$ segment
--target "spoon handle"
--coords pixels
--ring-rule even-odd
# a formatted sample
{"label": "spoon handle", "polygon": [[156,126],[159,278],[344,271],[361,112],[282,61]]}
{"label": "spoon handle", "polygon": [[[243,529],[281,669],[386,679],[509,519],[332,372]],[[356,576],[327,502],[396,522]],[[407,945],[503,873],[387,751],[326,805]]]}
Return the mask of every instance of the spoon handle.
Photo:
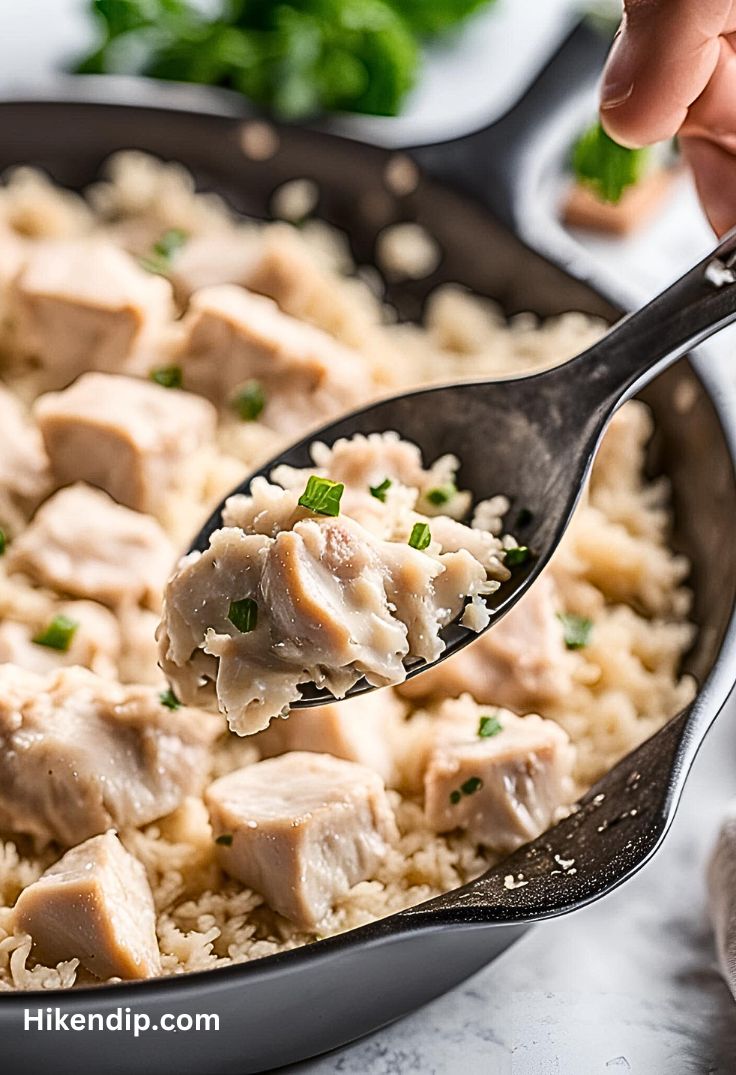
{"label": "spoon handle", "polygon": [[736,229],[732,229],[708,256],[640,310],[622,319],[602,339],[562,367],[575,379],[577,391],[580,385],[589,385],[594,397],[589,402],[609,413],[636,393],[665,367],[736,319]]}

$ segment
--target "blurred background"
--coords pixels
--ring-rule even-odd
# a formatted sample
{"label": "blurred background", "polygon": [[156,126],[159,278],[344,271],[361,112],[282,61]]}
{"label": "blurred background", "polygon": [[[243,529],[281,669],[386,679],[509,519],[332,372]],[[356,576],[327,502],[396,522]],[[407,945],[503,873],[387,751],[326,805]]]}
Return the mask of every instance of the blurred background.
{"label": "blurred background", "polygon": [[[247,95],[243,105],[294,122],[316,123],[358,138],[397,148],[455,138],[495,121],[520,99],[576,23],[584,16],[610,37],[618,20],[618,4],[583,5],[575,0],[301,0],[186,4],[179,0],[5,0],[0,35],[0,98],[43,93],[64,72],[141,74],[209,84]],[[700,755],[672,834],[655,862],[622,889],[595,906],[532,932],[483,973],[426,1009],[339,1055],[304,1065],[302,1070],[349,1073],[489,1071],[571,1075],[727,1073],[736,1070],[736,1009],[717,971],[705,908],[704,865],[725,805],[736,789],[736,741],[733,706],[723,714]],[[536,229],[562,237],[568,263],[582,276],[595,269],[628,305],[642,301],[703,255],[714,242],[689,180],[670,145],[643,155],[619,154],[597,132],[595,92],[592,85],[572,96],[564,117],[549,118],[558,146],[553,173],[538,174],[533,193]],[[706,360],[731,367],[735,340],[731,332],[706,351]]]}

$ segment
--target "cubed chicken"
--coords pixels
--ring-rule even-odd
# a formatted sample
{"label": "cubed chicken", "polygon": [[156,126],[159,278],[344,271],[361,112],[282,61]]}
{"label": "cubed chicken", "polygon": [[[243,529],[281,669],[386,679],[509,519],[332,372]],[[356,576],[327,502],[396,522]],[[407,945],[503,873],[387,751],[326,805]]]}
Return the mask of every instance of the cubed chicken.
{"label": "cubed chicken", "polygon": [[565,732],[555,722],[533,715],[520,717],[506,710],[488,712],[466,699],[475,726],[464,733],[463,722],[458,720],[453,728],[440,725],[435,749],[430,754],[424,777],[425,811],[429,825],[440,834],[463,828],[473,841],[499,853],[508,853],[537,836],[552,824],[561,808],[573,801],[574,787],[571,775],[575,753]]}
{"label": "cubed chicken", "polygon": [[163,585],[175,560],[175,549],[160,525],[151,517],[116,504],[107,494],[81,483],[61,489],[41,506],[26,529],[10,546],[5,557],[8,572],[22,572],[38,584],[46,586],[60,593],[97,601],[110,606],[137,602],[156,608],[160,602]]}
{"label": "cubed chicken", "polygon": [[207,551],[186,556],[167,584],[163,618],[158,637],[161,667],[187,704],[218,705],[234,731],[244,735],[259,731],[300,696],[299,685],[308,681],[327,686],[337,698],[363,675],[374,685],[389,685],[405,679],[404,657],[414,656],[433,661],[443,650],[439,629],[459,613],[466,598],[483,589],[487,570],[467,552],[430,555],[402,541],[382,541],[345,515],[338,518],[307,516],[273,538],[228,526],[213,534]]}
{"label": "cubed chicken", "polygon": [[36,881],[22,891],[15,906],[14,923],[17,930],[31,935],[35,955],[50,965],[75,958],[97,978],[145,979],[159,974],[161,969],[152,893],[143,864],[125,849],[115,833],[111,831],[91,838],[68,851]]}
{"label": "cubed chicken", "polygon": [[388,688],[332,704],[308,709],[274,721],[254,741],[262,757],[273,757],[293,751],[305,751],[328,754],[363,765],[376,771],[387,784],[392,781],[394,766],[393,738],[401,724],[405,708],[392,690]]}
{"label": "cubed chicken", "polygon": [[407,698],[452,697],[467,689],[478,701],[507,706],[519,712],[527,712],[563,698],[572,690],[576,657],[566,649],[563,626],[558,614],[563,607],[550,574],[543,574],[529,591],[505,617],[477,640],[438,666],[401,685],[399,692]]}
{"label": "cubed chicken", "polygon": [[250,227],[190,236],[172,258],[169,276],[178,302],[184,305],[192,294],[206,287],[228,284],[247,286],[261,243],[260,233]]}
{"label": "cubed chicken", "polygon": [[45,620],[32,623],[6,619],[0,622],[0,663],[12,663],[32,672],[44,674],[64,666],[79,665],[107,678],[116,676],[121,652],[120,630],[115,616],[102,605],[89,601],[74,601],[56,604]]}
{"label": "cubed chicken", "polygon": [[227,873],[264,896],[270,906],[303,929],[316,929],[337,902],[356,883],[373,877],[397,837],[395,820],[380,776],[366,767],[322,754],[295,752],[242,768],[217,780],[207,789],[205,796],[216,841],[218,860]]}
{"label": "cubed chicken", "polygon": [[11,307],[14,324],[14,349],[39,368],[39,381],[45,388],[59,388],[69,384],[81,373],[89,369],[122,372],[129,368],[138,368],[172,313],[172,295],[169,281],[145,271],[126,253],[111,243],[95,239],[85,239],[46,241],[35,244],[14,284]]}
{"label": "cubed chicken", "polygon": [[187,392],[173,391],[146,380],[90,371],[63,391],[44,395],[35,403],[34,412],[45,442],[55,482],[60,486],[82,481],[103,489],[120,504],[138,511],[156,514],[161,510],[162,499],[185,480],[187,458],[214,438],[217,415],[211,403]]}
{"label": "cubed chicken", "polygon": [[[376,335],[375,305],[352,293],[349,283],[321,265],[314,253],[294,228],[287,225],[275,225],[264,233],[261,249],[239,281],[251,290],[274,300],[282,311],[291,316],[320,328],[349,347],[365,350]],[[382,339],[383,348],[390,346],[385,334]]]}
{"label": "cubed chicken", "polygon": [[41,500],[50,486],[50,477],[47,458],[39,431],[10,392],[0,385],[0,527],[6,536],[17,534],[23,527],[26,518]]}
{"label": "cubed chicken", "polygon": [[9,349],[8,344],[10,324],[10,311],[9,306],[11,286],[12,282],[20,271],[27,255],[28,245],[27,241],[10,228],[0,216],[0,342],[2,346],[0,353],[0,364],[4,364],[9,359]]}
{"label": "cubed chicken", "polygon": [[218,723],[205,713],[163,705],[159,689],[120,685],[80,668],[63,668],[47,676],[39,676],[10,665],[0,665],[0,830],[31,835],[70,846],[112,827],[140,826],[168,814],[205,782],[208,764],[208,750]]}
{"label": "cubed chicken", "polygon": [[[480,602],[510,575],[501,561],[501,542],[489,532],[470,528],[444,515],[428,518],[415,510],[429,475],[453,475],[458,462],[447,456],[425,471],[417,446],[401,442],[396,433],[311,446],[318,473],[281,466],[272,475],[283,487],[256,477],[248,494],[230,497],[223,512],[223,527],[212,535],[207,550],[184,557],[167,583],[163,620],[158,635],[161,666],[187,704],[218,705],[234,731],[244,735],[259,731],[300,697],[299,684],[313,682],[340,697],[362,676],[377,687],[403,682],[407,657],[435,661],[445,648],[440,631],[461,612],[468,599]],[[325,512],[314,498],[324,493],[334,499]]]}
{"label": "cubed chicken", "polygon": [[182,367],[184,387],[223,405],[236,401],[239,389],[248,382],[257,381],[264,403],[261,418],[266,424],[293,437],[298,430],[315,425],[330,415],[364,403],[373,393],[368,364],[358,353],[341,345],[328,335],[281,312],[272,300],[249,293],[241,288],[225,285],[201,290],[194,295],[183,323],[184,338],[175,361]]}

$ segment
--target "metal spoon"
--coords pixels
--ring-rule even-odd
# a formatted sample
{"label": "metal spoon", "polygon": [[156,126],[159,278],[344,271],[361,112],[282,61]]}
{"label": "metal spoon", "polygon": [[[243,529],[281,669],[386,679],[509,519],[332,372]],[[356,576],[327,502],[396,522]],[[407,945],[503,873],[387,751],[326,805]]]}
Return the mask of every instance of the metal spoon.
{"label": "metal spoon", "polygon": [[[527,377],[506,380],[474,381],[433,387],[386,399],[332,422],[278,455],[234,489],[233,493],[248,493],[253,477],[266,476],[280,463],[302,468],[313,466],[308,447],[317,439],[330,445],[340,438],[392,430],[419,445],[427,462],[449,451],[462,460],[458,486],[471,491],[475,502],[502,492],[512,502],[506,526],[533,554],[525,564],[512,570],[512,577],[489,597],[490,627],[509,611],[540,573],[557,548],[578,501],[603,432],[617,409],[677,358],[736,319],[736,228],[701,262],[643,308],[621,320],[601,340],[565,364]],[[453,622],[441,632],[446,647],[437,664],[477,638],[478,634]],[[194,539],[191,550],[206,550],[211,533],[222,525],[222,503]],[[292,709],[335,701],[328,691],[305,684],[302,698]],[[418,660],[407,665],[407,679],[431,666]],[[373,689],[362,679],[348,693],[348,697]]]}

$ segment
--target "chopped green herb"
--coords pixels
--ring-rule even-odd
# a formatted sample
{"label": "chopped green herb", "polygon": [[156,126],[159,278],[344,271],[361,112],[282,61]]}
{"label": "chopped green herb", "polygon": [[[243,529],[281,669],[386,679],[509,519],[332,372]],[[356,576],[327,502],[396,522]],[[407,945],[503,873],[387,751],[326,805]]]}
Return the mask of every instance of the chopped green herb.
{"label": "chopped green herb", "polygon": [[182,703],[178,699],[171,688],[169,688],[165,691],[160,693],[159,698],[161,705],[173,711],[181,707]]}
{"label": "chopped green herb", "polygon": [[509,566],[518,566],[526,562],[530,557],[531,553],[527,546],[518,546],[510,548],[505,551],[505,563]]}
{"label": "chopped green herb", "polygon": [[215,839],[215,843],[222,846],[231,846],[233,843],[233,834],[225,833],[220,835]]}
{"label": "chopped green herb", "polygon": [[429,525],[423,522],[416,522],[413,527],[408,543],[414,549],[421,551],[427,548],[431,541],[431,533]]}
{"label": "chopped green herb", "polygon": [[8,539],[6,534],[4,530],[0,527],[0,556],[2,556],[6,550],[8,543]]}
{"label": "chopped green herb", "polygon": [[163,258],[169,259],[188,241],[188,233],[182,229],[178,228],[171,228],[167,230],[153,246],[153,252],[157,255]]}
{"label": "chopped green herb", "polygon": [[180,228],[170,228],[152,246],[150,254],[142,256],[139,260],[141,267],[152,273],[159,275],[166,275],[170,269],[174,254],[187,242],[188,234]]}
{"label": "chopped green herb", "polygon": [[496,715],[482,715],[479,720],[478,735],[481,738],[487,738],[492,737],[501,732],[503,727],[498,719]]}
{"label": "chopped green herb", "polygon": [[530,524],[533,519],[533,513],[527,508],[521,508],[516,517],[515,526],[517,528],[522,528]]}
{"label": "chopped green herb", "polygon": [[568,649],[575,650],[587,647],[592,637],[593,623],[591,619],[572,613],[558,613],[558,617],[563,626],[565,644]]}
{"label": "chopped green herb", "polygon": [[459,789],[455,789],[450,793],[449,798],[452,805],[457,805],[463,796],[469,796],[475,793],[481,789],[483,785],[483,781],[478,776],[472,776],[462,783]]}
{"label": "chopped green herb", "polygon": [[255,380],[249,380],[238,389],[232,400],[232,407],[243,421],[253,421],[257,419],[265,407],[266,399],[264,391],[259,381]]}
{"label": "chopped green herb", "polygon": [[382,502],[386,502],[386,495],[388,490],[392,485],[392,481],[387,477],[378,486],[369,486],[369,488],[371,495]]}
{"label": "chopped green herb", "polygon": [[299,499],[298,504],[318,514],[334,517],[339,516],[341,496],[344,490],[344,484],[333,481],[329,479],[312,475],[308,479],[305,491]]}
{"label": "chopped green herb", "polygon": [[161,386],[167,388],[181,388],[183,383],[182,367],[171,365],[150,370],[149,376],[152,381]]}
{"label": "chopped green herb", "polygon": [[612,203],[618,202],[626,189],[640,181],[648,166],[649,154],[647,148],[629,149],[618,144],[606,133],[600,123],[596,122],[580,136],[573,150],[572,167],[577,180],[590,188],[601,201]]}
{"label": "chopped green herb", "polygon": [[258,607],[255,601],[249,597],[230,603],[228,614],[228,618],[233,625],[242,633],[248,633],[254,630],[257,624],[258,612]]}
{"label": "chopped green herb", "polygon": [[54,617],[45,629],[31,640],[36,644],[67,653],[71,645],[75,633],[78,627],[78,622],[62,614]]}
{"label": "chopped green herb", "polygon": [[454,483],[450,482],[432,489],[426,492],[425,497],[428,502],[436,506],[440,506],[446,504],[456,495],[457,489]]}

